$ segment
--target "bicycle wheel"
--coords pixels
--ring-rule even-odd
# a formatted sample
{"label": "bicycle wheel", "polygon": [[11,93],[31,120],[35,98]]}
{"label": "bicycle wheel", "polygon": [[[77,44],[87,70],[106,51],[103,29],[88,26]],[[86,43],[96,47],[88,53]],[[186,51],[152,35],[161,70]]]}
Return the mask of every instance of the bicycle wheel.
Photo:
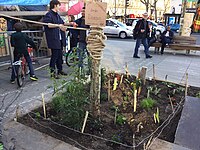
{"label": "bicycle wheel", "polygon": [[78,58],[76,52],[76,48],[72,48],[74,49],[68,51],[66,55],[66,63],[70,68],[70,66],[74,66],[77,65],[78,61]]}
{"label": "bicycle wheel", "polygon": [[23,84],[24,78],[24,72],[21,65],[19,66],[17,66],[16,76],[17,80],[17,83],[20,88]]}

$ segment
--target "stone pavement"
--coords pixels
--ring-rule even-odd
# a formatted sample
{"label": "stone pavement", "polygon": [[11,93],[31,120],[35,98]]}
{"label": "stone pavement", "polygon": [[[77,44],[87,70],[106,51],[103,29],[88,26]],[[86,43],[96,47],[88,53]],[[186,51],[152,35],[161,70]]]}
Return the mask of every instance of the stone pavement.
{"label": "stone pavement", "polygon": [[[125,72],[124,68],[126,63],[128,64],[129,73],[137,75],[138,70],[143,66],[145,66],[148,68],[147,73],[148,78],[153,76],[153,63],[155,66],[155,72],[156,78],[164,81],[167,74],[167,79],[172,82],[175,82],[180,84],[184,84],[185,82],[185,77],[186,71],[189,75],[189,82],[188,80],[189,85],[197,86],[200,87],[200,52],[193,52],[192,51],[190,55],[185,55],[185,51],[177,51],[165,50],[165,54],[163,55],[154,54],[154,50],[155,49],[151,48],[150,52],[153,57],[152,59],[146,59],[143,50],[143,46],[140,47],[140,51],[139,53],[140,59],[133,58],[133,50],[135,46],[135,42],[125,41],[124,42],[112,40],[108,40],[107,42],[106,40],[106,48],[105,48],[102,62],[102,66],[107,68],[109,70],[113,70],[118,72],[125,73]],[[176,52],[175,56],[174,52]]]}
{"label": "stone pavement", "polygon": [[185,102],[181,117],[178,125],[175,137],[175,143],[182,146],[187,147],[193,150],[200,150],[200,118],[199,120],[200,112],[200,100],[199,98],[187,97]]}

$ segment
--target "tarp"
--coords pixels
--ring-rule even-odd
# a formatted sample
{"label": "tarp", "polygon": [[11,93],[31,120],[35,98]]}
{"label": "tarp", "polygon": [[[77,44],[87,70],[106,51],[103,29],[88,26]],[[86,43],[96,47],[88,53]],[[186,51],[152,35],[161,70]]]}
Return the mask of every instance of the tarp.
{"label": "tarp", "polygon": [[50,3],[50,0],[0,0],[0,5],[46,5]]}

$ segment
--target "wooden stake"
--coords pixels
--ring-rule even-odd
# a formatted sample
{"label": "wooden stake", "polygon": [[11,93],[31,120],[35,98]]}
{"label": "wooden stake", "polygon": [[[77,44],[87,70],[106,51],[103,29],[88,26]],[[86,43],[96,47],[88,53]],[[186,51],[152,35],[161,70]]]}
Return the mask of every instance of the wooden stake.
{"label": "wooden stake", "polygon": [[15,121],[17,121],[19,116],[19,105],[17,105],[16,110],[16,116]]}
{"label": "wooden stake", "polygon": [[186,77],[185,90],[185,98],[188,94],[188,73],[186,73]]}
{"label": "wooden stake", "polygon": [[125,68],[127,79],[129,76],[129,74],[127,62],[126,63]]}
{"label": "wooden stake", "polygon": [[137,90],[135,90],[134,93],[134,101],[133,106],[134,104],[133,108],[134,106],[134,112],[136,112],[137,102]]}
{"label": "wooden stake", "polygon": [[156,79],[155,74],[155,65],[153,63],[153,80],[155,80]]}
{"label": "wooden stake", "polygon": [[84,122],[82,127],[82,131],[81,132],[83,133],[85,128],[88,116],[89,112],[87,110],[86,112]]}
{"label": "wooden stake", "polygon": [[123,75],[122,75],[120,80],[120,84],[122,84],[123,80]]}
{"label": "wooden stake", "polygon": [[108,92],[107,90],[108,96],[108,101],[110,101],[111,93],[111,88],[110,77],[109,75],[108,86]]}
{"label": "wooden stake", "polygon": [[146,82],[146,77],[147,67],[145,67],[143,66],[140,72],[139,77],[143,82],[144,86]]}
{"label": "wooden stake", "polygon": [[135,134],[133,132],[133,150],[135,150]]}
{"label": "wooden stake", "polygon": [[138,71],[137,77],[139,80],[140,76],[140,68]]}
{"label": "wooden stake", "polygon": [[116,124],[117,114],[117,107],[115,110],[114,123],[115,124]]}
{"label": "wooden stake", "polygon": [[44,118],[46,119],[47,118],[46,115],[46,110],[44,97],[44,93],[42,93],[42,100],[43,106]]}
{"label": "wooden stake", "polygon": [[169,94],[169,98],[172,109],[173,114],[174,113],[174,109],[172,101],[170,96]]}
{"label": "wooden stake", "polygon": [[147,98],[149,98],[150,94],[150,90],[148,88],[147,94]]}
{"label": "wooden stake", "polygon": [[165,76],[165,81],[167,81],[168,77],[168,75]]}

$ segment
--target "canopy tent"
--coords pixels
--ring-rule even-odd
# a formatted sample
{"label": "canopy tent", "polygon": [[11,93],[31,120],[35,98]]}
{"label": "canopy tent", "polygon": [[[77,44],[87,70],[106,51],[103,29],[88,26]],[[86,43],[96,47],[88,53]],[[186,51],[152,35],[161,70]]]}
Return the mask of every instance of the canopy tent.
{"label": "canopy tent", "polygon": [[0,5],[48,5],[50,2],[50,0],[0,0]]}

